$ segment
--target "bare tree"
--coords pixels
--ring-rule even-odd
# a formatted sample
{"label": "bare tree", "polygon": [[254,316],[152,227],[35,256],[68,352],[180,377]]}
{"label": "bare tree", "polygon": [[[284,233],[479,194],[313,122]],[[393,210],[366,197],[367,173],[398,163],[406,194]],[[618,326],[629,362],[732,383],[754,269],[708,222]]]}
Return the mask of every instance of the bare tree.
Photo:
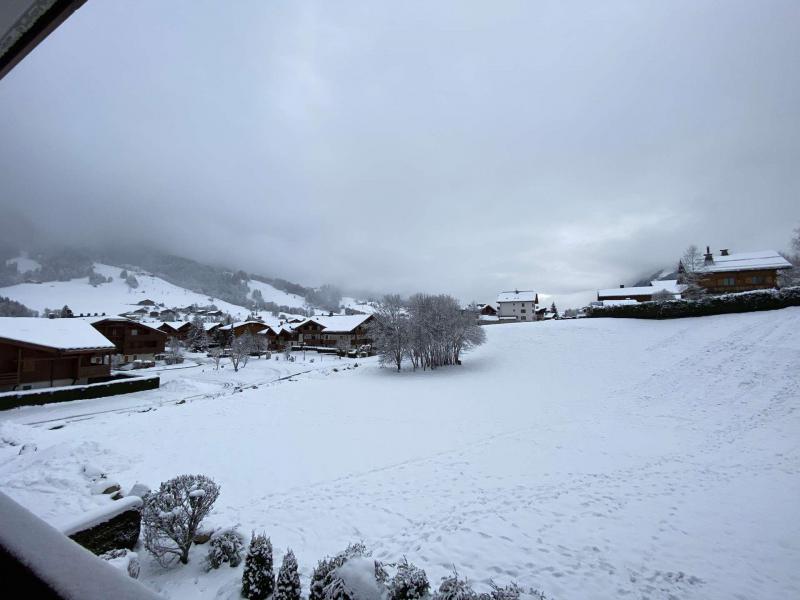
{"label": "bare tree", "polygon": [[663,289],[656,292],[652,295],[652,301],[660,303],[666,302],[674,299],[673,294],[666,290]]}
{"label": "bare tree", "polygon": [[219,370],[221,360],[223,352],[222,348],[218,346],[210,349],[209,354],[210,354],[215,366],[215,370]]}
{"label": "bare tree", "polygon": [[409,352],[410,333],[408,312],[404,306],[402,300],[399,295],[386,295],[376,311],[373,315],[373,319],[369,327],[369,335],[377,349],[379,356],[380,364],[392,364],[400,371],[404,360]]}
{"label": "bare tree", "polygon": [[183,356],[182,345],[180,341],[177,337],[173,336],[168,340],[167,364],[175,364],[183,361]]}
{"label": "bare tree", "polygon": [[678,269],[678,282],[687,286],[682,293],[685,298],[692,299],[698,299],[704,295],[705,291],[700,284],[704,260],[703,256],[696,245],[690,245],[685,251],[679,262]]}
{"label": "bare tree", "polygon": [[235,336],[231,342],[229,350],[231,363],[234,367],[234,371],[237,372],[240,366],[245,367],[251,350],[251,345],[247,335],[243,335]]}
{"label": "bare tree", "polygon": [[163,567],[177,560],[184,564],[188,563],[188,555],[199,525],[211,510],[219,494],[219,486],[211,479],[202,475],[182,475],[161,484],[159,489],[145,496],[142,512],[142,521],[145,548],[152,553]]}

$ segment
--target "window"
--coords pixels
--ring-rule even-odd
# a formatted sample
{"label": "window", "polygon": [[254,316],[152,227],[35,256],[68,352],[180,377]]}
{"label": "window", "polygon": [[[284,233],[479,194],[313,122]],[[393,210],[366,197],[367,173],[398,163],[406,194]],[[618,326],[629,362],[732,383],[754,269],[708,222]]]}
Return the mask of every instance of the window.
{"label": "window", "polygon": [[765,283],[765,278],[762,276],[754,276],[750,277],[750,283],[755,284],[761,284]]}
{"label": "window", "polygon": [[131,331],[131,335],[134,336],[138,335],[139,333],[138,329],[132,329]]}
{"label": "window", "polygon": [[520,312],[522,313],[526,313],[526,309],[524,308],[522,308]]}
{"label": "window", "polygon": [[735,278],[731,277],[727,277],[722,279],[722,285],[725,286],[734,286],[735,284]]}
{"label": "window", "polygon": [[527,320],[527,317],[526,316],[522,316],[521,315],[520,320]]}

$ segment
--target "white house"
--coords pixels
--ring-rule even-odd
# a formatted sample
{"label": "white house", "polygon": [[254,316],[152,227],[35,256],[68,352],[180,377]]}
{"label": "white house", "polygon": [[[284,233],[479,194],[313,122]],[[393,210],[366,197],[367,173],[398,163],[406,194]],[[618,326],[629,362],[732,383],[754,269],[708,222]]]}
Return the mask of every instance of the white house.
{"label": "white house", "polygon": [[538,295],[535,291],[527,290],[515,290],[500,293],[497,298],[498,310],[498,315],[500,319],[513,319],[519,321],[532,321],[536,319],[536,311],[538,307]]}

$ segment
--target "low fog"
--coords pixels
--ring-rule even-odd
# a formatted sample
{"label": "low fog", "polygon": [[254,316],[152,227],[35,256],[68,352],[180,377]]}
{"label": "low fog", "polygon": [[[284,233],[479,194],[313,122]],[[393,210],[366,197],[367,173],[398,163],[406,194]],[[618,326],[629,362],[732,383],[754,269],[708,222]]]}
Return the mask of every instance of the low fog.
{"label": "low fog", "polygon": [[449,292],[467,300],[490,301],[500,289],[526,288],[556,294],[618,285],[674,263],[689,243],[738,251],[787,248],[792,229],[800,223],[800,4],[796,2],[453,2],[355,3],[90,0],[0,83],[0,202],[6,226],[19,222],[26,236],[62,243],[131,243],[150,245],[195,259],[310,284],[334,283],[352,290]]}

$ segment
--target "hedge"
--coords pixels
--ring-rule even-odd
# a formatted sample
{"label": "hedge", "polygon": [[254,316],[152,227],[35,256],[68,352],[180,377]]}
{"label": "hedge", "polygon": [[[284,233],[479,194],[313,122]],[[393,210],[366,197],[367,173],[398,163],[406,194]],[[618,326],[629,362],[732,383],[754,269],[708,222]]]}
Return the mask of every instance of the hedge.
{"label": "hedge", "polygon": [[715,296],[707,296],[697,300],[683,300],[651,301],[628,305],[597,307],[590,307],[586,311],[588,317],[599,318],[604,317],[619,318],[664,319],[691,317],[781,309],[792,306],[800,306],[800,286],[762,290]]}

